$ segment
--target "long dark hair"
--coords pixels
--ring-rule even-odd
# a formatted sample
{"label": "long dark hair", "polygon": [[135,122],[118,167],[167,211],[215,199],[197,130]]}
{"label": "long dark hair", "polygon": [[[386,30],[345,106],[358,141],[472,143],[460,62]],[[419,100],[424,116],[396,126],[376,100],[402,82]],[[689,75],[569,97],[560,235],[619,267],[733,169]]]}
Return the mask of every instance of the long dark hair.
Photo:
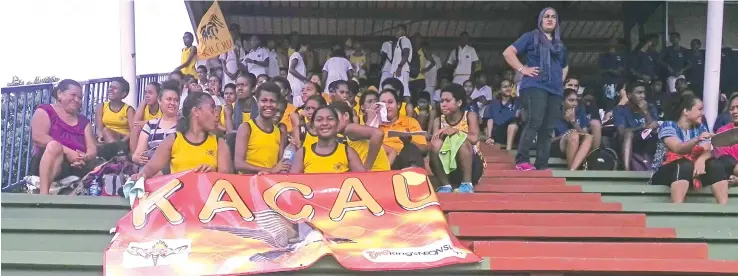
{"label": "long dark hair", "polygon": [[684,94],[680,96],[672,98],[669,104],[668,112],[665,112],[665,119],[673,121],[677,121],[681,117],[682,111],[691,109],[699,98],[692,94]]}
{"label": "long dark hair", "polygon": [[181,111],[182,115],[177,122],[177,131],[183,133],[187,132],[189,130],[191,121],[191,115],[192,109],[199,106],[203,103],[209,100],[213,101],[211,95],[204,92],[190,92],[184,102],[183,107]]}

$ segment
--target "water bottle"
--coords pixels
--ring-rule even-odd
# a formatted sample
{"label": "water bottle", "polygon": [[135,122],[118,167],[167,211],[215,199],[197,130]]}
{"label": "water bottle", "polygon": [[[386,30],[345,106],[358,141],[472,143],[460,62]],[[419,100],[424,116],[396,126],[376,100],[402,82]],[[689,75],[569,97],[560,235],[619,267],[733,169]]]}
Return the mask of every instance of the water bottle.
{"label": "water bottle", "polygon": [[100,196],[101,194],[101,187],[99,183],[99,178],[96,176],[91,183],[88,189],[88,192],[90,196]]}
{"label": "water bottle", "polygon": [[292,144],[289,144],[284,150],[283,154],[282,161],[286,161],[290,163],[291,164],[294,158],[294,155],[296,151],[296,147]]}

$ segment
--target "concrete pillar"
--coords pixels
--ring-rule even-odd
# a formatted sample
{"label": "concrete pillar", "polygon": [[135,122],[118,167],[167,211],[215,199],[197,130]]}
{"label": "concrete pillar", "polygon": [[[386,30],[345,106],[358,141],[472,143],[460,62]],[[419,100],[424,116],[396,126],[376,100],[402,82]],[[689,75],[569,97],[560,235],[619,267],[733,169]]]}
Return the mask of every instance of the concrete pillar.
{"label": "concrete pillar", "polygon": [[128,104],[137,108],[138,104],[139,92],[136,75],[135,37],[135,23],[134,0],[119,0],[120,43],[121,73],[123,78],[129,82],[130,86],[130,91],[128,95],[123,101]]}
{"label": "concrete pillar", "polygon": [[722,35],[723,29],[723,14],[724,2],[721,0],[712,0],[707,2],[708,8],[705,47],[706,52],[705,57],[704,94],[703,98],[705,115],[709,128],[712,129],[718,114],[720,74],[721,60]]}

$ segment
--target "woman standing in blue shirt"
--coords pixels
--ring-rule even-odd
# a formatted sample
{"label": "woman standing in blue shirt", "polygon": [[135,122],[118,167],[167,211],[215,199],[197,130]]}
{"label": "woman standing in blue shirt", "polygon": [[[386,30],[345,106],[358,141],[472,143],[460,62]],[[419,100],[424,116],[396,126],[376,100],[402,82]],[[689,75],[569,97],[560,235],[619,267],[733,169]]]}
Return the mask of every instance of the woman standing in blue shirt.
{"label": "woman standing in blue shirt", "polygon": [[[524,34],[503,52],[503,56],[508,64],[523,75],[518,88],[520,95],[526,123],[522,133],[516,158],[516,169],[524,171],[548,168],[548,159],[550,155],[551,137],[555,123],[561,116],[561,105],[563,98],[563,83],[568,71],[568,57],[566,48],[560,38],[558,14],[553,8],[548,7],[539,12],[537,28]],[[529,152],[537,136],[537,155],[535,167],[530,164]],[[524,54],[526,58],[525,66],[516,56]]]}
{"label": "woman standing in blue shirt", "polygon": [[572,89],[565,89],[564,102],[562,108],[564,116],[556,122],[554,129],[554,138],[552,144],[552,155],[566,159],[569,170],[577,170],[583,163],[590,151],[593,145],[593,137],[588,133],[587,129],[591,124],[583,107],[579,105],[577,91]]}
{"label": "woman standing in blue shirt", "polygon": [[521,113],[518,101],[512,97],[512,83],[506,79],[501,82],[501,87],[499,95],[489,103],[483,118],[487,123],[487,138],[485,142],[490,145],[497,143],[506,143],[508,150],[512,150],[513,141],[519,129],[518,124]]}

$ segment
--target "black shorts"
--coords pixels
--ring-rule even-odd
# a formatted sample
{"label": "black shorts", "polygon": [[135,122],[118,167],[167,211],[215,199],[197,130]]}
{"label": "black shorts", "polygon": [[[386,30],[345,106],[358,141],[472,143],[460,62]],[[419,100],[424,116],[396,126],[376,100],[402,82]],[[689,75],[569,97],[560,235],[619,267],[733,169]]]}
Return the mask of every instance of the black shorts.
{"label": "black shorts", "polygon": [[[492,131],[492,137],[496,143],[507,143],[507,130],[510,124],[517,124],[517,122],[515,121],[511,121],[507,123],[502,125],[494,125]],[[518,130],[516,133],[516,137],[520,131],[521,128],[518,128]]]}
{"label": "black shorts", "polygon": [[[484,169],[481,158],[478,153],[474,153],[472,160],[472,183],[477,184],[482,175]],[[463,179],[463,174],[461,168],[457,168],[457,169],[449,173],[448,176],[449,183],[455,186],[459,186]]]}
{"label": "black shorts", "polygon": [[[59,180],[69,176],[77,176],[81,178],[91,171],[94,167],[90,166],[91,163],[89,163],[85,166],[81,168],[72,167],[70,162],[63,155],[61,165],[61,169],[58,175],[52,180]],[[40,172],[40,165],[41,159],[45,151],[45,148],[41,148],[31,159],[29,174],[33,176],[38,176]]]}
{"label": "black shorts", "polygon": [[[692,186],[693,182],[693,171],[694,167],[692,161],[684,158],[676,160],[662,166],[655,171],[651,178],[651,185],[664,185],[669,186],[674,182],[680,180],[687,180]],[[716,158],[709,158],[705,163],[705,174],[699,177],[703,186],[709,186],[720,181],[729,179],[729,178],[738,162],[731,156],[724,155]]]}

